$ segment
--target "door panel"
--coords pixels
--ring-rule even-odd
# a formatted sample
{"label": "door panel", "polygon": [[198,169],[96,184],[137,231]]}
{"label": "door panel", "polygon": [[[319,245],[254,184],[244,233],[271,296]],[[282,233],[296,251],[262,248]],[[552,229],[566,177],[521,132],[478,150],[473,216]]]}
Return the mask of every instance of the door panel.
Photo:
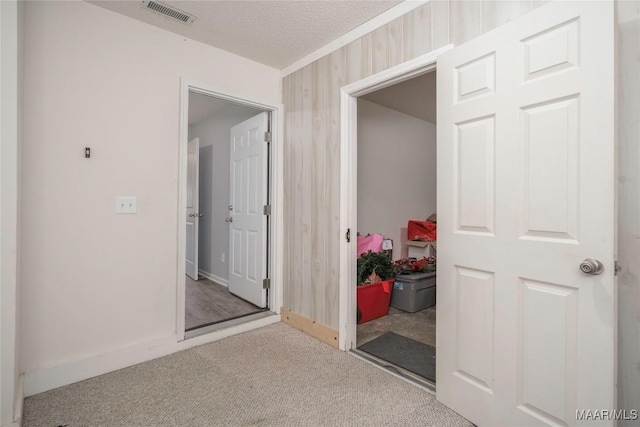
{"label": "door panel", "polygon": [[266,273],[266,217],[262,212],[267,200],[267,144],[263,138],[268,128],[268,113],[261,114],[231,128],[231,215],[233,219],[230,223],[230,260],[229,291],[238,296],[260,307],[266,307],[266,292],[263,288],[263,279]]}
{"label": "door panel", "polygon": [[[438,58],[438,214],[439,220],[437,310],[437,398],[478,425],[579,425],[575,410],[615,408],[615,282],[614,273],[615,221],[613,7],[612,2],[553,2],[456,48]],[[578,268],[585,258],[596,258],[605,265],[602,275],[588,275]]]}
{"label": "door panel", "polygon": [[199,207],[199,137],[188,142],[187,167],[187,205],[186,228],[186,274],[194,280],[198,280],[198,237]]}

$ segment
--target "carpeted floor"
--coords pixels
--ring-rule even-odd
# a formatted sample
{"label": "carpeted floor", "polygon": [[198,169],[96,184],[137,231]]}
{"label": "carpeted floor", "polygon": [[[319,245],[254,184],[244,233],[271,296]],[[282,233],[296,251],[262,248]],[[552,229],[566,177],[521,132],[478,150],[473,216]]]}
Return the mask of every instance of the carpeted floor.
{"label": "carpeted floor", "polygon": [[91,426],[335,426],[369,425],[375,426],[472,426],[469,422],[435,400],[434,396],[355,357],[332,348],[284,324],[280,323],[205,345],[27,398],[25,402],[23,427]]}

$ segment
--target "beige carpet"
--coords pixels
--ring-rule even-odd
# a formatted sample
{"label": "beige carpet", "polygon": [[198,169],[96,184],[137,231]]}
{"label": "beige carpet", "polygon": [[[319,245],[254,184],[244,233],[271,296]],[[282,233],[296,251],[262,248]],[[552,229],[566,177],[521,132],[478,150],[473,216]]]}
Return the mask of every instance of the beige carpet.
{"label": "beige carpet", "polygon": [[27,398],[25,402],[23,427],[45,426],[206,426],[472,426],[469,422],[435,400],[432,395],[357,358],[332,348],[281,323],[181,352],[115,372]]}

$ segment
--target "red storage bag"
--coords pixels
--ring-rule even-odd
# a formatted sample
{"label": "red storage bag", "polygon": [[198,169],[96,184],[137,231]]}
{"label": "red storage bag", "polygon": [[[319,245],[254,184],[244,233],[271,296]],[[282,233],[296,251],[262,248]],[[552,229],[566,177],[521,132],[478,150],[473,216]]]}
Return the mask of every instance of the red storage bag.
{"label": "red storage bag", "polygon": [[407,237],[409,241],[419,240],[422,241],[437,241],[437,227],[436,223],[431,222],[427,221],[418,221],[410,220],[408,223]]}

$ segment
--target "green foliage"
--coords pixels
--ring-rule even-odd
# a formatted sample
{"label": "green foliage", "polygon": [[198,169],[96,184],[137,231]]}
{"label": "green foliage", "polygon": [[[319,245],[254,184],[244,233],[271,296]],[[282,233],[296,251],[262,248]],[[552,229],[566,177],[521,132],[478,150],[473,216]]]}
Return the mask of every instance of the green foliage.
{"label": "green foliage", "polygon": [[394,277],[394,268],[393,263],[389,255],[384,252],[374,253],[370,251],[369,252],[360,256],[357,261],[357,284],[359,286],[365,283],[370,275],[377,274],[382,281],[390,279]]}

